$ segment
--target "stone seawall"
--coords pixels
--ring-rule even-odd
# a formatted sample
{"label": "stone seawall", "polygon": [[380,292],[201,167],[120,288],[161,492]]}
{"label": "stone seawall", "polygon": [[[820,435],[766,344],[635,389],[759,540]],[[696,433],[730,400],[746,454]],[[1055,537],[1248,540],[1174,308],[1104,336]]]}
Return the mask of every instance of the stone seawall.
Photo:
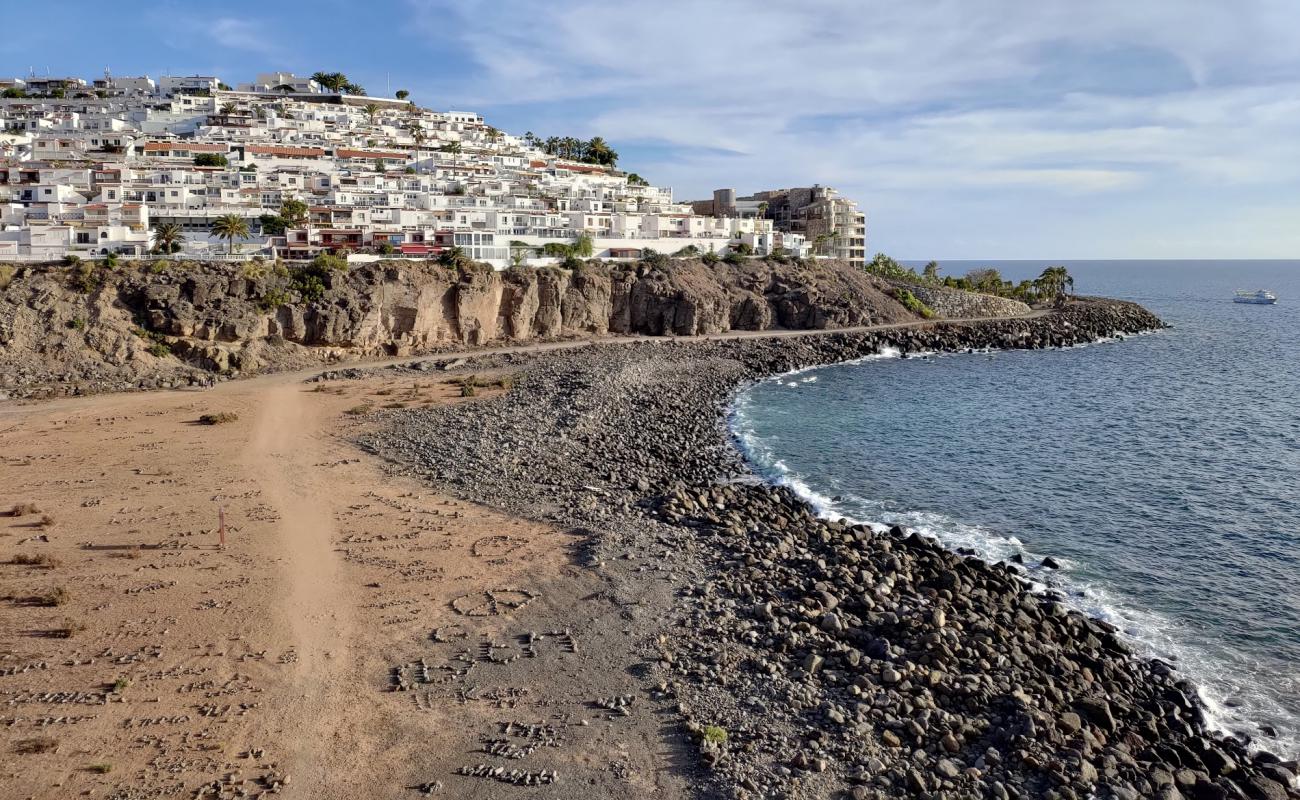
{"label": "stone seawall", "polygon": [[969,318],[1015,316],[1028,313],[1030,309],[1028,305],[1018,300],[942,287],[906,284],[901,285],[929,307],[937,316],[948,318]]}
{"label": "stone seawall", "polygon": [[516,374],[515,389],[500,398],[437,409],[384,413],[385,429],[363,442],[404,470],[469,499],[569,528],[582,536],[583,563],[611,580],[610,600],[626,605],[633,668],[659,713],[680,723],[664,735],[688,737],[697,753],[699,795],[732,797],[1123,798],[1296,798],[1289,786],[1295,766],[1208,731],[1196,691],[1168,664],[1138,658],[1112,627],[1069,610],[1060,596],[1033,594],[1022,566],[988,563],[945,550],[913,532],[827,522],[789,491],[756,483],[728,438],[721,411],[740,385],[772,374],[860,357],[890,346],[906,351],[1063,347],[1163,327],[1157,318],[1134,304],[1096,301],[1031,319],[935,324],[903,329],[698,342],[645,342],[540,354],[490,355],[456,368],[462,371],[506,370]]}

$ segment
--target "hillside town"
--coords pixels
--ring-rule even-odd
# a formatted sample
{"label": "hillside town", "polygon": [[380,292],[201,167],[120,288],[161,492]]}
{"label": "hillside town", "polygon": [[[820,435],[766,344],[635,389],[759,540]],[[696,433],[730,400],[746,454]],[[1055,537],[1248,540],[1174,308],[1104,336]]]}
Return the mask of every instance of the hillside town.
{"label": "hillside town", "polygon": [[747,196],[722,188],[709,200],[686,202],[617,165],[618,155],[604,140],[512,135],[487,124],[478,113],[421,109],[401,90],[392,98],[373,97],[340,73],[317,73],[309,78],[283,72],[258,75],[252,82],[231,86],[215,76],[117,77],[37,77],[0,79],[0,260],[19,262],[115,256],[124,258],[309,259],[325,253],[363,261],[386,257],[433,258],[450,252],[498,267],[551,264],[569,258],[637,259],[656,253],[717,259],[733,254],[837,258],[859,266],[865,264],[865,219],[855,203],[825,186],[760,191]]}

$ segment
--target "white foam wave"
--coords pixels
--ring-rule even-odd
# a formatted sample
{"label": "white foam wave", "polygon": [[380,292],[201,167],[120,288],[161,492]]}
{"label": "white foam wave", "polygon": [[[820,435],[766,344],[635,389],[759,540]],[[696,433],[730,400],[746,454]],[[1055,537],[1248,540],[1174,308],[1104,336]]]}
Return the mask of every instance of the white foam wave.
{"label": "white foam wave", "polygon": [[[885,502],[850,494],[828,494],[814,487],[774,453],[773,444],[757,434],[748,411],[753,407],[749,393],[740,393],[733,402],[728,415],[733,436],[746,459],[760,475],[771,482],[788,487],[823,517],[884,530],[897,525],[933,539],[952,550],[972,553],[988,562],[1022,560],[1033,591],[1058,591],[1073,608],[1116,627],[1140,655],[1160,659],[1176,666],[1197,688],[1209,726],[1229,735],[1246,734],[1258,745],[1289,759],[1300,755],[1300,720],[1294,719],[1258,684],[1242,677],[1251,674],[1250,664],[1234,663],[1231,658],[1191,644],[1195,636],[1171,618],[1114,595],[1102,586],[1077,574],[1081,565],[1056,554],[1059,571],[1040,566],[1046,554],[1033,552],[1017,537],[931,511],[898,509]],[[851,363],[900,357],[899,350],[881,353]],[[1263,723],[1275,727],[1277,738],[1260,736]]]}

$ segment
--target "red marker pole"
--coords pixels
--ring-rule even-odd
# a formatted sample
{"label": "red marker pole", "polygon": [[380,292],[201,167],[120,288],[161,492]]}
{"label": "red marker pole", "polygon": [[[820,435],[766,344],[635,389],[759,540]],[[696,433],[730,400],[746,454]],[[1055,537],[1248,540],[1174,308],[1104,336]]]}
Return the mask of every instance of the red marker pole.
{"label": "red marker pole", "polygon": [[219,543],[221,548],[224,549],[226,545],[226,530],[224,510],[224,507],[219,507]]}

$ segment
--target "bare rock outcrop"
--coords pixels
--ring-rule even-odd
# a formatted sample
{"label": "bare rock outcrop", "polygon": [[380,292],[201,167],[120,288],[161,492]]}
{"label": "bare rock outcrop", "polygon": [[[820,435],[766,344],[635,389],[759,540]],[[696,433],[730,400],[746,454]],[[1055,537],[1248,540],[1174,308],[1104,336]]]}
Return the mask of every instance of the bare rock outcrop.
{"label": "bare rock outcrop", "polygon": [[353,358],[411,354],[504,341],[521,342],[580,336],[621,335],[690,336],[738,330],[819,329],[911,321],[917,317],[890,296],[888,284],[841,262],[752,261],[736,265],[688,260],[614,265],[593,261],[572,270],[554,268],[494,270],[478,264],[453,270],[428,261],[386,260],[335,271],[319,267],[287,268],[278,264],[174,263],[151,268],[34,266],[18,268],[0,295],[0,368],[6,377],[1,391],[20,396],[66,394],[210,382],[215,377],[279,370]]}

